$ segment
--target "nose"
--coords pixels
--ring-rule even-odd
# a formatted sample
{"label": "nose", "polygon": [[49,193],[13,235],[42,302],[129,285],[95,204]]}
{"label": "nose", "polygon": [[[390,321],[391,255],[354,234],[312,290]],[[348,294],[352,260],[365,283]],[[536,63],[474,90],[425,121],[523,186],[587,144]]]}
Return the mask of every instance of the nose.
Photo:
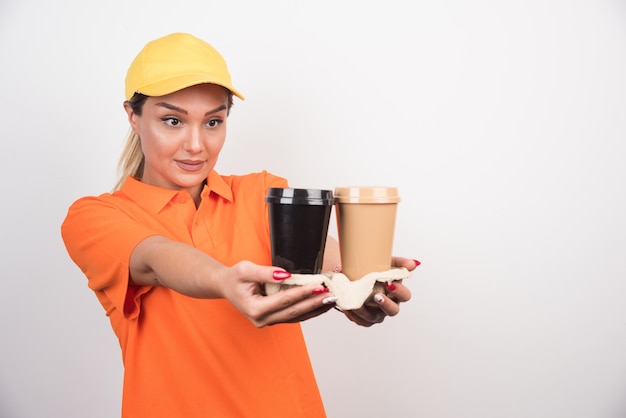
{"label": "nose", "polygon": [[201,128],[190,128],[188,134],[188,135],[184,143],[184,148],[187,152],[194,153],[199,153],[202,149],[202,137]]}

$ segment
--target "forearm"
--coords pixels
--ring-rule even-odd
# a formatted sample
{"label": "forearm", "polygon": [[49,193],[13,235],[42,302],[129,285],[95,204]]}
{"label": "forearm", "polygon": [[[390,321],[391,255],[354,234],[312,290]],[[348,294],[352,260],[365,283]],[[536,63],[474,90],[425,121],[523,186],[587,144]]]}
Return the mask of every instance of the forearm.
{"label": "forearm", "polygon": [[153,236],[147,238],[138,244],[131,255],[130,264],[130,275],[133,283],[139,285],[158,285],[167,287],[186,295],[199,298],[218,298],[223,296],[219,284],[227,268],[221,263],[199,250],[191,246],[170,240],[161,236]]}

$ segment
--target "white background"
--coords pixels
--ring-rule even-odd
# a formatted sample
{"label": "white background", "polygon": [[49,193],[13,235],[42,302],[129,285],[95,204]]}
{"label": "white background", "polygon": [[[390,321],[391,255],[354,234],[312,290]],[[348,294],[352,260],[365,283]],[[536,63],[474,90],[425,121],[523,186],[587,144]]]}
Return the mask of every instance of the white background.
{"label": "white background", "polygon": [[616,418],[626,416],[626,3],[617,0],[441,1],[184,1],[70,1],[0,0],[0,95],[2,178],[0,325],[0,416],[4,418],[94,418],[119,416],[122,371],[119,347],[105,315],[82,274],[67,256],[58,231],[69,205],[78,197],[110,191],[128,124],[122,108],[124,75],[131,60],[147,41],[174,31],[188,31],[210,42],[227,58],[235,84],[248,98],[237,102],[229,120],[229,137],[217,168],[224,174],[266,170],[288,177],[294,187],[332,188],[349,185],[396,185],[401,193],[394,253],[423,261],[408,283],[414,295],[398,316],[370,329],[356,327],[334,310],[303,325],[329,418],[406,417],[447,418]]}

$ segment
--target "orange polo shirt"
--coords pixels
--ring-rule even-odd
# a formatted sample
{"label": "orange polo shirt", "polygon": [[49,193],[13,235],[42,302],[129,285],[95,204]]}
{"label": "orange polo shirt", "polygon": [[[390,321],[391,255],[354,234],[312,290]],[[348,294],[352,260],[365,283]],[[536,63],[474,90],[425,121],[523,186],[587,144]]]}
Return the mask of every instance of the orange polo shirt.
{"label": "orange polo shirt", "polygon": [[188,192],[159,188],[128,178],[120,190],[112,194],[81,198],[71,206],[61,229],[67,252],[87,277],[89,285],[103,306],[120,343],[124,366],[122,418],[265,417],[326,417],[299,323],[257,328],[225,299],[195,299],[161,286],[129,286],[129,262],[132,251],[139,242],[152,235],[161,235],[198,248],[228,266],[245,259],[262,265],[271,265],[271,256],[267,207],[264,198],[268,187],[287,187],[287,180],[263,172],[240,176],[222,176],[212,171],[202,192],[202,201],[197,210]]}

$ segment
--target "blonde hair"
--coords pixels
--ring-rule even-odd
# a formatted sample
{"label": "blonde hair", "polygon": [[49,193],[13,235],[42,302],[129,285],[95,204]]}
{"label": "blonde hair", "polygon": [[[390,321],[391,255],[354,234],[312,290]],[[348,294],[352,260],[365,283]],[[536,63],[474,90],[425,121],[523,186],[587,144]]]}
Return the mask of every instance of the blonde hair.
{"label": "blonde hair", "polygon": [[[141,144],[141,138],[130,128],[125,145],[119,160],[117,169],[118,173],[118,178],[113,191],[119,190],[127,177],[130,176],[140,180],[143,175],[144,165],[144,156]],[[144,103],[148,100],[148,96],[136,92],[127,102],[130,106],[135,114],[141,116]]]}
{"label": "blonde hair", "polygon": [[144,155],[141,146],[141,141],[138,135],[137,135],[130,129],[121,155],[118,164],[117,170],[118,174],[118,178],[113,190],[114,191],[119,190],[127,177],[133,177],[137,179],[141,179],[144,167]]}

